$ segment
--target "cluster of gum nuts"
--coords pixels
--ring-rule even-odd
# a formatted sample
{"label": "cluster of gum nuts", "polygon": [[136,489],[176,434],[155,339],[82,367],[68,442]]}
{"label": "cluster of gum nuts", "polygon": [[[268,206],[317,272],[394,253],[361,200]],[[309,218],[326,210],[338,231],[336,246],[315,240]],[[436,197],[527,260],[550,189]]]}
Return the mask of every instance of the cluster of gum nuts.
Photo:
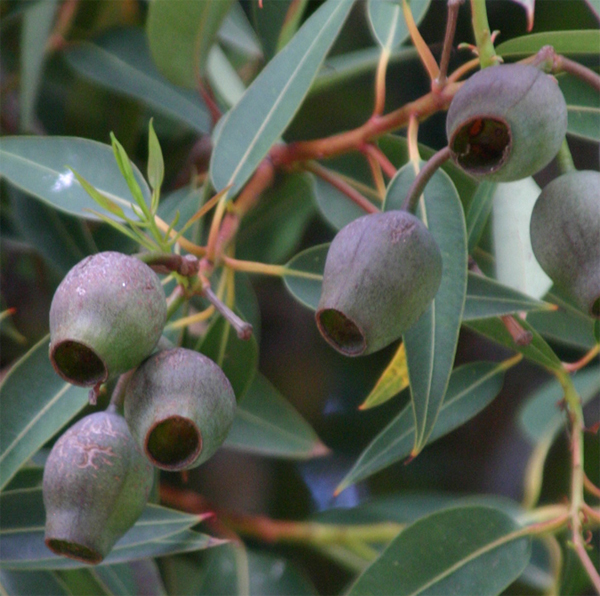
{"label": "cluster of gum nuts", "polygon": [[[46,463],[43,489],[47,516],[46,545],[56,553],[91,563],[99,563],[141,514],[153,484],[153,466],[169,470],[189,469],[207,460],[224,441],[234,418],[236,401],[230,383],[215,363],[195,351],[179,348],[154,352],[166,320],[165,297],[157,276],[147,265],[132,257],[110,252],[87,258],[70,271],[57,290],[50,311],[51,342],[49,355],[56,372],[69,382],[90,387],[132,370],[125,389],[123,418],[115,406],[83,418],[58,439]],[[362,216],[345,227],[334,238],[326,260],[321,298],[316,314],[317,327],[328,343],[348,357],[373,353],[396,340],[423,315],[439,289],[444,261],[432,234],[418,218],[403,210]],[[547,165],[559,150],[566,134],[567,116],[566,103],[555,80],[533,66],[515,64],[490,67],[472,76],[457,93],[447,115],[446,127],[451,155],[455,163],[474,178],[505,182],[529,177]],[[545,187],[535,205],[531,221],[531,238],[534,254],[544,270],[589,315],[600,319],[600,172],[576,171],[564,174]]]}

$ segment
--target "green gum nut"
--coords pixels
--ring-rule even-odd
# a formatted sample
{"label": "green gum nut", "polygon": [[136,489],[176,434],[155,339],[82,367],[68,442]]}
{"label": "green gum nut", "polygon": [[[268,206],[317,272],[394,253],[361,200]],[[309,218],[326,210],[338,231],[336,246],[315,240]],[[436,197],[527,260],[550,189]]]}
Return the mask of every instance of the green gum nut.
{"label": "green gum nut", "polygon": [[103,252],[86,258],[71,269],[59,286],[53,298],[50,311],[50,359],[56,372],[68,382],[82,386],[92,386],[117,376],[136,366],[149,355],[160,338],[167,314],[165,295],[157,275],[145,264],[136,258],[115,252]]}
{"label": "green gum nut", "polygon": [[442,264],[441,253],[431,233],[417,217],[405,211],[389,211],[364,216],[355,220],[343,228],[335,237],[329,249],[325,266],[321,296],[316,315],[319,330],[327,342],[344,355],[351,356],[365,355],[383,348],[399,338],[425,311],[435,296],[441,282]]}
{"label": "green gum nut", "polygon": [[446,131],[452,157],[456,164],[473,177],[498,182],[514,181],[533,175],[547,165],[558,152],[566,133],[567,123],[567,109],[565,100],[554,78],[532,66],[521,64],[509,64],[485,68],[469,78],[456,94],[449,108],[446,121]]}
{"label": "green gum nut", "polygon": [[46,512],[45,543],[54,553],[90,564],[100,563],[109,553],[116,541],[129,530],[144,510],[153,484],[153,468],[139,451],[123,417],[112,411],[93,413],[82,419],[64,433],[55,444],[46,462],[43,479],[43,495]]}
{"label": "green gum nut", "polygon": [[530,232],[532,247],[536,258],[543,269],[556,285],[568,292],[585,312],[594,317],[600,318],[600,173],[596,171],[578,171],[565,174],[555,179],[543,189],[535,204],[530,223]]}
{"label": "green gum nut", "polygon": [[228,379],[218,365],[207,357],[195,351],[183,348],[177,348],[159,352],[148,358],[134,373],[126,389],[124,410],[127,423],[137,443],[152,463],[159,468],[172,471],[189,469],[199,465],[211,457],[225,440],[233,422],[236,408],[235,394]]}

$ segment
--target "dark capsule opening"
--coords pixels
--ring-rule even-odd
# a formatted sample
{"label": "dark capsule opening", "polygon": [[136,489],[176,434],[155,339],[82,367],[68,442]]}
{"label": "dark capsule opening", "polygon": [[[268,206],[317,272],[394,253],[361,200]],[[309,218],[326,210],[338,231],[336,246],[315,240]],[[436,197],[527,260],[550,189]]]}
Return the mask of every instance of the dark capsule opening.
{"label": "dark capsule opening", "polygon": [[341,312],[335,309],[324,309],[317,312],[316,317],[319,330],[325,339],[335,348],[342,353],[349,356],[357,356],[363,353],[366,348],[366,339],[358,326]]}
{"label": "dark capsule opening", "polygon": [[108,372],[102,360],[92,349],[85,345],[75,341],[70,340],[66,340],[51,347],[50,355],[50,359],[55,370],[62,378],[73,384],[83,386],[93,386],[100,382],[106,381],[108,377]]}
{"label": "dark capsule opening", "polygon": [[200,431],[192,421],[182,416],[172,416],[155,424],[148,433],[146,439],[146,453],[154,465],[160,468],[173,471],[184,469],[196,460],[202,448],[202,439]]}
{"label": "dark capsule opening", "polygon": [[590,309],[590,313],[592,317],[599,318],[600,320],[600,295],[593,303]]}
{"label": "dark capsule opening", "polygon": [[63,556],[90,564],[97,564],[101,562],[104,557],[96,551],[79,543],[66,540],[54,539],[46,539],[45,542],[48,548],[57,555]]}
{"label": "dark capsule opening", "polygon": [[450,147],[454,160],[466,171],[474,175],[483,175],[493,173],[502,167],[508,159],[512,145],[510,129],[506,122],[495,118],[474,118],[467,121],[456,130],[450,142]]}

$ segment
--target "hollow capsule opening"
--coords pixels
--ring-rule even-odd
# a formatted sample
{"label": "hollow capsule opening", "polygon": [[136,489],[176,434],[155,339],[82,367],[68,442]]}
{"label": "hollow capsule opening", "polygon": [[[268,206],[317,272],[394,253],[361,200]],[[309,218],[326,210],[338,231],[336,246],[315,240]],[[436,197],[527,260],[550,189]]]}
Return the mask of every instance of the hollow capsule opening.
{"label": "hollow capsule opening", "polygon": [[50,355],[50,359],[54,368],[59,375],[66,380],[71,383],[82,386],[93,386],[100,382],[106,381],[108,377],[108,372],[102,359],[89,347],[81,343],[70,340],[65,340],[51,347]]}
{"label": "hollow capsule opening", "polygon": [[342,353],[349,356],[357,356],[363,353],[366,348],[366,338],[358,326],[341,312],[335,309],[324,309],[317,312],[316,317],[319,330],[325,339],[335,348]]}
{"label": "hollow capsule opening", "polygon": [[500,169],[508,159],[512,144],[510,129],[505,121],[494,118],[474,118],[467,121],[456,130],[450,141],[450,148],[457,163],[466,171],[474,175],[483,175],[492,173]]}
{"label": "hollow capsule opening", "polygon": [[57,555],[63,556],[90,564],[98,564],[105,558],[97,551],[79,543],[71,541],[59,539],[46,539],[45,542],[48,548]]}
{"label": "hollow capsule opening", "polygon": [[202,439],[200,431],[192,421],[182,416],[172,416],[157,423],[151,428],[146,437],[146,453],[154,465],[160,468],[173,471],[185,469],[196,460],[202,448]]}

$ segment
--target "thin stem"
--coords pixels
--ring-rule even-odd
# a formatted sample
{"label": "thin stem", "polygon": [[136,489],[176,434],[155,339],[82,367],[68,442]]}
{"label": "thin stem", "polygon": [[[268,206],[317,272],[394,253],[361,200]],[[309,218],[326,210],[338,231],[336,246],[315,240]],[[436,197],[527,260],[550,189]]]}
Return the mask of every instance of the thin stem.
{"label": "thin stem", "polygon": [[575,372],[583,368],[599,355],[600,351],[600,343],[598,343],[579,360],[575,362],[571,363],[562,363],[565,370],[570,373]]}
{"label": "thin stem", "polygon": [[240,260],[227,256],[223,256],[223,263],[228,267],[236,271],[270,275],[280,277],[284,277],[286,270],[285,266],[278,265],[273,265],[257,262]]}
{"label": "thin stem", "polygon": [[487,15],[485,0],[471,0],[472,23],[473,31],[476,42],[481,68],[485,68],[493,65],[497,63],[497,57],[492,40]]}
{"label": "thin stem", "polygon": [[397,169],[378,146],[372,143],[368,143],[361,147],[361,151],[377,160],[383,171],[389,178],[393,178],[397,174]]}
{"label": "thin stem", "polygon": [[575,61],[569,59],[561,55],[558,55],[556,61],[556,67],[558,72],[563,71],[571,74],[581,79],[597,91],[600,91],[600,75],[592,70]]}
{"label": "thin stem", "polygon": [[243,320],[229,308],[226,304],[222,302],[209,286],[205,286],[202,293],[220,313],[231,325],[235,330],[239,339],[248,340],[252,335],[253,328],[251,324]]}
{"label": "thin stem", "polygon": [[335,173],[315,162],[309,162],[304,164],[304,168],[318,176],[339,190],[360,207],[368,213],[376,213],[380,210],[369,201],[360,193],[339,177]]}
{"label": "thin stem", "polygon": [[414,213],[420,197],[425,187],[430,179],[441,165],[447,161],[451,155],[449,147],[444,147],[431,157],[425,165],[424,165],[415,179],[409,190],[401,209]]}
{"label": "thin stem", "polygon": [[569,173],[576,170],[570,150],[567,140],[565,138],[558,153],[556,157],[557,161],[558,168],[561,174]]}
{"label": "thin stem", "polygon": [[127,387],[130,380],[137,368],[135,368],[121,375],[118,380],[113,391],[110,401],[109,406],[113,408],[116,411],[121,411],[123,408],[124,400]]}
{"label": "thin stem", "polygon": [[377,68],[375,82],[375,103],[373,113],[374,116],[378,116],[382,114],[385,108],[386,86],[386,74],[390,56],[390,50],[388,47],[384,47],[381,52]]}
{"label": "thin stem", "polygon": [[227,200],[226,196],[223,196],[218,203],[211,225],[207,242],[206,253],[206,259],[213,264],[215,260],[217,240],[220,228],[227,206]]}
{"label": "thin stem", "polygon": [[448,82],[456,82],[460,80],[464,75],[473,70],[479,66],[479,58],[474,58],[459,67],[451,73],[448,77]]}
{"label": "thin stem", "polygon": [[373,180],[377,189],[381,201],[385,198],[386,192],[386,187],[381,168],[378,162],[372,156],[367,154],[366,156],[373,178]]}
{"label": "thin stem", "polygon": [[530,344],[533,338],[532,332],[526,330],[522,327],[514,316],[510,315],[500,316],[503,323],[516,345],[521,346],[525,346]]}
{"label": "thin stem", "polygon": [[438,76],[435,80],[436,88],[441,88],[447,83],[447,73],[454,40],[459,9],[464,0],[448,0],[448,11],[445,35],[440,63],[440,68]]}
{"label": "thin stem", "polygon": [[[596,510],[584,502],[582,505],[582,512],[590,519],[595,523],[592,525],[600,525],[600,511]],[[600,497],[600,494],[596,495],[596,496]]]}
{"label": "thin stem", "polygon": [[422,37],[415,22],[409,5],[406,0],[402,0],[402,5],[405,21],[413,43],[416,48],[422,63],[427,71],[432,83],[439,77],[439,68],[435,59],[429,48]]}
{"label": "thin stem", "polygon": [[183,249],[188,252],[197,256],[202,257],[206,254],[206,249],[191,242],[183,237],[177,237],[179,233],[174,230],[163,220],[158,215],[154,215],[154,220],[158,229],[164,233],[168,233],[170,238],[177,238],[176,243]]}
{"label": "thin stem", "polygon": [[598,487],[584,474],[584,488],[591,494],[597,498],[600,498],[600,488]]}
{"label": "thin stem", "polygon": [[181,275],[186,276],[195,275],[198,271],[198,258],[194,255],[190,255],[182,256],[178,254],[148,252],[150,253],[139,253],[134,256],[158,272],[163,273],[175,272]]}
{"label": "thin stem", "polygon": [[215,307],[211,305],[211,306],[200,312],[186,317],[183,317],[167,325],[164,329],[171,330],[175,330],[183,328],[196,323],[202,322],[209,319],[216,311]]}
{"label": "thin stem", "polygon": [[421,158],[418,144],[418,133],[419,123],[416,115],[412,115],[409,121],[407,132],[407,140],[409,159],[412,162],[415,174],[419,174]]}
{"label": "thin stem", "polygon": [[438,111],[447,110],[450,103],[457,91],[465,83],[457,82],[445,86],[441,92],[437,93],[430,92],[415,101],[406,104],[400,108],[383,116],[370,118],[367,122],[358,128],[325,138],[308,141],[300,141],[286,145],[280,145],[273,148],[270,154],[273,163],[277,166],[284,166],[307,160],[328,158],[343,154],[373,141],[384,134],[392,132],[407,125],[411,115],[417,114],[421,122]]}

